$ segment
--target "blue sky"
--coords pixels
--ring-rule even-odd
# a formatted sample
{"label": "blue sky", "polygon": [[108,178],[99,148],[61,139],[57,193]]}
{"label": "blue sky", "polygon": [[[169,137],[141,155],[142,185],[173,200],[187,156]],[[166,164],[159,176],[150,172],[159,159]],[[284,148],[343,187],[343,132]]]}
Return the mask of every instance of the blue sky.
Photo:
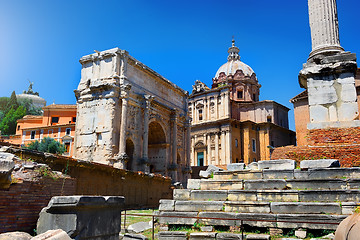
{"label": "blue sky", "polygon": [[[226,62],[227,52],[233,35],[240,50],[241,60],[253,68],[262,87],[260,91],[260,100],[274,100],[292,109],[289,99],[302,91],[298,84],[297,76],[311,49],[311,43],[306,0],[279,0],[275,1],[263,0],[184,0],[180,1],[138,0],[71,1],[39,0],[0,0],[0,96],[9,96],[14,89],[19,94],[28,87],[28,79],[34,83],[33,89],[50,103],[74,104],[76,100],[73,91],[79,83],[81,66],[78,60],[85,55],[115,47],[127,50],[131,55],[185,90],[191,91],[193,82],[198,79],[211,86],[211,80],[220,66]],[[359,31],[360,18],[357,14],[360,7],[360,0],[338,0],[338,9],[341,45],[348,51],[360,54]],[[293,110],[289,111],[290,127],[294,129]]]}

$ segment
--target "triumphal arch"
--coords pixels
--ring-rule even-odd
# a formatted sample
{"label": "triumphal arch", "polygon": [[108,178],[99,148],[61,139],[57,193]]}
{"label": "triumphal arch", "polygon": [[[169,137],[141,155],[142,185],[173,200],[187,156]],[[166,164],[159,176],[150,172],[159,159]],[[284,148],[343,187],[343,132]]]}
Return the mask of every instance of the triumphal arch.
{"label": "triumphal arch", "polygon": [[177,86],[131,56],[124,50],[115,48],[82,57],[79,61],[82,65],[81,80],[75,93],[77,100],[77,116],[75,140],[75,158],[107,164],[111,164],[115,167],[129,170],[156,173],[169,176],[175,181],[186,181],[190,171],[189,151],[190,127],[187,115],[188,93]]}

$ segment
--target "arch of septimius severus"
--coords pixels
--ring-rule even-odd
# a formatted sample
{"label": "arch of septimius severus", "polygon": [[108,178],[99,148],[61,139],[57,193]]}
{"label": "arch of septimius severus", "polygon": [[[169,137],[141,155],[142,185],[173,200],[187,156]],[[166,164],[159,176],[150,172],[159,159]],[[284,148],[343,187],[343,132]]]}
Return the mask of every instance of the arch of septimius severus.
{"label": "arch of septimius severus", "polygon": [[150,172],[170,176],[173,180],[186,182],[190,172],[189,149],[188,141],[190,132],[189,118],[187,116],[187,103],[188,93],[177,86],[131,56],[126,51],[115,48],[85,56],[80,59],[82,66],[80,83],[75,93],[77,100],[77,117],[75,143],[75,158],[113,165],[115,167],[136,171]]}

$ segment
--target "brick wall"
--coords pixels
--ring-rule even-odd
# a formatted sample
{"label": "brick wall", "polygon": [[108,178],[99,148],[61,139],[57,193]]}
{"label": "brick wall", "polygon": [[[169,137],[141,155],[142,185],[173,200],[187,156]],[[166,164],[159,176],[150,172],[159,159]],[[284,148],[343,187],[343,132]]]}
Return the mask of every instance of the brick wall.
{"label": "brick wall", "polygon": [[323,129],[307,130],[307,136],[306,136],[308,145],[304,146],[289,146],[277,148],[273,151],[271,159],[282,159],[284,158],[293,159],[297,161],[313,159],[320,159],[325,158],[338,159],[343,167],[360,166],[360,127],[354,127],[352,128],[333,128]]}
{"label": "brick wall", "polygon": [[59,178],[55,180],[51,178],[44,178],[39,181],[25,181],[12,184],[8,190],[0,190],[0,233],[12,231],[24,231],[29,233],[33,233],[33,230],[36,229],[36,223],[41,209],[47,205],[52,196],[64,195],[74,195],[76,190],[76,180],[71,178]]}

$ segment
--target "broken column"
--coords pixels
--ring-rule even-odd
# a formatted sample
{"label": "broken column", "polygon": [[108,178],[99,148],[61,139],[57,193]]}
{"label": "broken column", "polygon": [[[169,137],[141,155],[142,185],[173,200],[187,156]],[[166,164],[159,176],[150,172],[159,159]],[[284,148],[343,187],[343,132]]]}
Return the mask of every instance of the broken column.
{"label": "broken column", "polygon": [[40,234],[53,229],[62,229],[73,239],[105,239],[112,240],[119,239],[119,233],[121,229],[121,212],[124,208],[124,197],[120,196],[56,196],[51,199],[47,207],[43,208],[40,214],[37,225],[37,233]]}
{"label": "broken column", "polygon": [[299,77],[299,82],[302,87],[307,89],[309,102],[310,123],[308,125],[308,129],[340,128],[349,127],[356,127],[360,126],[358,107],[356,100],[355,75],[357,68],[356,57],[355,53],[345,52],[341,46],[340,47],[336,0],[308,0],[310,29],[311,27],[312,50],[307,61],[300,72]]}

